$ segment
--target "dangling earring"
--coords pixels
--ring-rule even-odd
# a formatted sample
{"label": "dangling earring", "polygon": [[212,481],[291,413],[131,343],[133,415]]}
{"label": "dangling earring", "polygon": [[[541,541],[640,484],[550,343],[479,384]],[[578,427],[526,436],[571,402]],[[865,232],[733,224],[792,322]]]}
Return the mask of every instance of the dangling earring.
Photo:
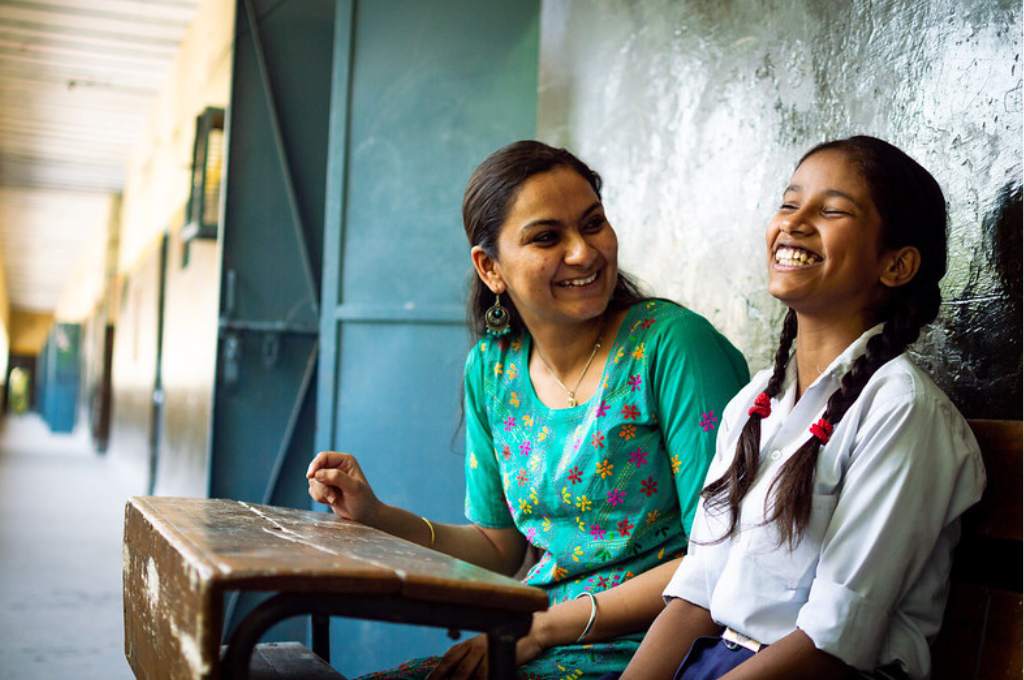
{"label": "dangling earring", "polygon": [[501,304],[500,294],[496,294],[496,302],[485,312],[484,321],[487,334],[498,337],[508,334],[510,331],[510,316],[508,312]]}

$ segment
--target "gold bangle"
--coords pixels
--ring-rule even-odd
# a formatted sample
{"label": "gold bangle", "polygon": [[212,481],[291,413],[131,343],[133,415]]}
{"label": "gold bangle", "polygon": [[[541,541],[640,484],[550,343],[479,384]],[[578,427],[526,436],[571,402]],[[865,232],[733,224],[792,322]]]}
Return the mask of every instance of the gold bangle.
{"label": "gold bangle", "polygon": [[436,533],[433,525],[430,520],[425,517],[426,516],[421,516],[421,518],[426,524],[429,530],[430,534],[430,542],[428,547],[433,548],[436,542]]}

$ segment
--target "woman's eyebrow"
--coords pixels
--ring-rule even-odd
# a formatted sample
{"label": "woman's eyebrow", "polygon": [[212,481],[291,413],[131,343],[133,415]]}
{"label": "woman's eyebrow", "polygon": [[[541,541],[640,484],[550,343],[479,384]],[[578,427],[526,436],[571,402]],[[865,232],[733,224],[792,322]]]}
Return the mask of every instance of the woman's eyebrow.
{"label": "woman's eyebrow", "polygon": [[585,219],[589,215],[596,210],[598,210],[602,207],[600,201],[595,201],[582,212],[579,219],[581,221]]}
{"label": "woman's eyebrow", "polygon": [[[521,227],[520,231],[524,232],[532,228],[539,227],[559,227],[564,226],[562,222],[555,218],[539,218],[528,222]],[[600,201],[595,201],[582,212],[579,218],[580,222],[596,210],[600,209],[602,205]]]}
{"label": "woman's eyebrow", "polygon": [[532,220],[523,225],[520,229],[521,233],[536,227],[561,227],[563,223],[559,220],[554,218],[541,218]]}

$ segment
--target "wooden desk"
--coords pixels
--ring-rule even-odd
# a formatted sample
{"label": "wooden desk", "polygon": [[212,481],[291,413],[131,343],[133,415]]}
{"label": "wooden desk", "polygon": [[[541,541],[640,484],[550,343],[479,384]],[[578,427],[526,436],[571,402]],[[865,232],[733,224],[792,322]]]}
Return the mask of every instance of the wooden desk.
{"label": "wooden desk", "polygon": [[[298,615],[314,614],[314,650],[325,657],[329,643],[326,632],[328,617],[334,615],[488,632],[492,678],[514,678],[514,642],[528,631],[533,612],[547,608],[545,592],[376,530],[326,514],[224,500],[134,496],[126,504],[123,574],[126,657],[138,678],[201,678],[244,677],[254,645],[265,630],[280,620]],[[278,593],[249,614],[233,633],[224,660],[220,656],[224,593],[251,590]]]}

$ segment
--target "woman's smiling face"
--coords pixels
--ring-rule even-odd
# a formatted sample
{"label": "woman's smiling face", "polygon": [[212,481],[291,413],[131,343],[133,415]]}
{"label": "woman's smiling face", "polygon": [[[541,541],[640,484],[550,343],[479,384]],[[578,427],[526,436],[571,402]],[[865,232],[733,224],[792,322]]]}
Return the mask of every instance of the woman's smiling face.
{"label": "woman's smiling face", "polygon": [[769,224],[766,235],[770,293],[797,312],[835,314],[860,314],[870,317],[883,298],[885,287],[880,281],[884,268],[880,217],[872,199],[869,188],[856,165],[841,151],[831,149],[818,152],[805,159],[797,169],[785,191],[781,205]]}
{"label": "woman's smiling face", "polygon": [[599,198],[589,183],[571,167],[559,166],[548,171],[534,175],[524,182],[508,211],[497,240],[497,258],[491,261],[492,273],[484,278],[493,290],[507,291],[528,328],[538,323],[573,324],[592,320],[604,313],[617,283],[617,238],[606,218]]}

